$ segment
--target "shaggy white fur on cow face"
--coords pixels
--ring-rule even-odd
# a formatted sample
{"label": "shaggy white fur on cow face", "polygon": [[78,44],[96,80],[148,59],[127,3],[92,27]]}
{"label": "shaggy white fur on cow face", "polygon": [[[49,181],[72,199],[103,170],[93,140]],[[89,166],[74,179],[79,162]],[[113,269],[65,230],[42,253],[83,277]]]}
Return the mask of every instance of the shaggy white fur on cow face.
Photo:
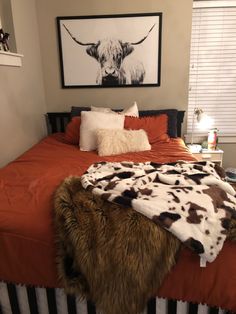
{"label": "shaggy white fur on cow face", "polygon": [[125,57],[129,55],[135,49],[132,45],[128,43],[124,43],[120,40],[111,38],[107,38],[100,41],[95,45],[90,46],[86,50],[89,55],[93,57],[99,62],[100,66],[100,72],[97,79],[98,83],[101,83],[105,85],[110,82],[114,84],[118,84],[121,83],[122,77],[121,73],[122,69],[121,70],[122,63]]}

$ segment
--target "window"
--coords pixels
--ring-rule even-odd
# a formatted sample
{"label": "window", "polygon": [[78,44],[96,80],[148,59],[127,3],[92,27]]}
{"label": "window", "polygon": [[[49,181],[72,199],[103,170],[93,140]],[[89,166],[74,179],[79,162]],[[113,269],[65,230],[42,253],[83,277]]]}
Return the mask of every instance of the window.
{"label": "window", "polygon": [[[229,1],[194,1],[192,27],[190,67],[189,96],[187,133],[191,135],[192,127],[192,116],[195,107],[199,107],[207,114],[214,119],[214,127],[219,128],[219,136],[226,137],[228,142],[235,141],[236,135],[236,1],[231,0]],[[196,130],[199,136],[201,131]]]}

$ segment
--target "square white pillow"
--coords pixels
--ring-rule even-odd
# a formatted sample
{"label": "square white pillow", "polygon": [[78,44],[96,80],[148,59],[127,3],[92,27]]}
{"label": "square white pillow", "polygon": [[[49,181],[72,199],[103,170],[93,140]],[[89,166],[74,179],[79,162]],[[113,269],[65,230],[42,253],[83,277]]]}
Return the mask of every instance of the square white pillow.
{"label": "square white pillow", "polygon": [[80,150],[85,151],[91,151],[96,149],[97,147],[97,141],[96,130],[101,128],[106,129],[123,129],[124,127],[124,120],[125,116],[116,114],[107,113],[92,111],[82,111],[81,114],[80,137]]}
{"label": "square white pillow", "polygon": [[97,135],[98,151],[99,156],[108,156],[121,154],[130,152],[134,152],[150,150],[151,146],[149,143],[147,135],[145,131],[141,129],[139,130],[134,130],[104,129],[98,129],[96,132]]}
{"label": "square white pillow", "polygon": [[[130,107],[126,109],[125,109],[118,113],[118,114],[122,114],[126,116],[140,117],[139,116],[138,107],[136,102],[134,102],[134,104]],[[102,107],[91,106],[91,111],[101,112],[108,113],[115,113],[115,114],[117,113],[110,108]]]}

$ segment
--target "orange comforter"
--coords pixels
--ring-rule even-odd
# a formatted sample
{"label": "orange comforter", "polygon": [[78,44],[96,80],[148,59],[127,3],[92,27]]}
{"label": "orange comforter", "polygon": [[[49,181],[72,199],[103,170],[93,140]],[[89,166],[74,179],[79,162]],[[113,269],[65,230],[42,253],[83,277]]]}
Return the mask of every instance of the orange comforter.
{"label": "orange comforter", "polygon": [[[62,134],[56,134],[46,138],[9,165],[0,170],[0,280],[17,283],[48,287],[59,287],[61,283],[58,282],[55,261],[55,252],[52,219],[53,193],[64,178],[70,175],[81,175],[91,164],[102,160],[111,161],[133,160],[139,162],[152,160],[158,162],[172,162],[178,160],[194,160],[193,156],[188,152],[181,139],[174,139],[167,143],[153,145],[151,151],[138,153],[131,153],[113,157],[99,157],[96,152],[82,152],[76,146],[64,144]],[[236,311],[236,244],[226,242],[223,249],[215,261],[204,268],[200,268],[198,256],[187,249],[182,250],[177,264],[165,280],[157,295],[162,297],[208,304]]]}

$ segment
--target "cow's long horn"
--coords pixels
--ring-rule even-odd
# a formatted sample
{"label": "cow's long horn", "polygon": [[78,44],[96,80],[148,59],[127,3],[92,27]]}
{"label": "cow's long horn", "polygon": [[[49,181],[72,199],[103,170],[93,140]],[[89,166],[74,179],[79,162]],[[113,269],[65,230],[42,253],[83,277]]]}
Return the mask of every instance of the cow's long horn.
{"label": "cow's long horn", "polygon": [[155,23],[151,28],[146,36],[139,41],[134,43],[130,43],[133,45],[137,45],[141,43],[147,38],[149,34],[155,26],[157,24]]}
{"label": "cow's long horn", "polygon": [[64,27],[74,41],[79,44],[84,46],[91,45],[95,45],[95,43],[83,43],[76,39],[71,33],[67,27],[63,24]]}

